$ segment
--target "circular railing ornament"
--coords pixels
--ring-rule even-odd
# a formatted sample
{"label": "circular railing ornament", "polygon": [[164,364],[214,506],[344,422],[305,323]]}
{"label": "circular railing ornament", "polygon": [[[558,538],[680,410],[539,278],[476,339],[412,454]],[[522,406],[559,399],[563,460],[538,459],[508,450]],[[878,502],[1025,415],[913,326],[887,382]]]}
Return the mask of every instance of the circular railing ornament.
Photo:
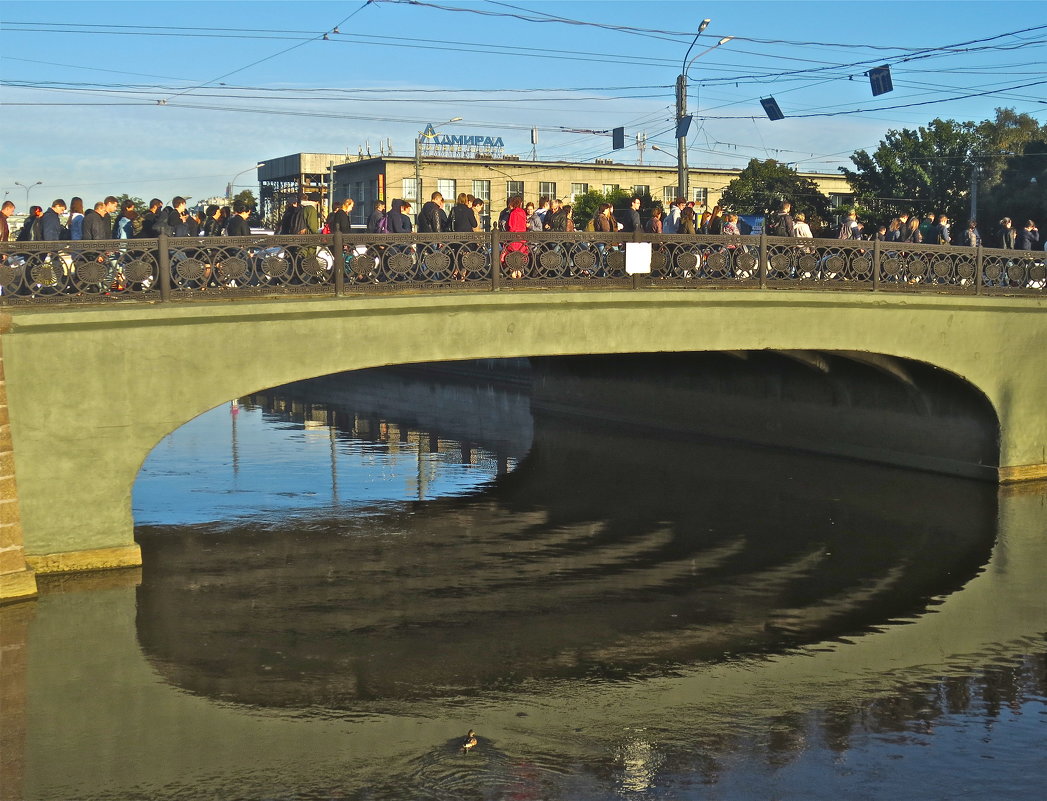
{"label": "circular railing ornament", "polygon": [[593,270],[596,266],[597,261],[595,252],[584,250],[575,254],[573,259],[576,270],[589,271]]}
{"label": "circular railing ornament", "polygon": [[177,263],[176,268],[176,276],[183,281],[195,281],[199,280],[203,277],[205,270],[204,265],[200,260],[193,258],[186,258]]}
{"label": "circular railing ornament", "polygon": [[735,262],[736,272],[742,277],[748,277],[754,272],[757,265],[757,261],[756,257],[749,253],[744,252],[736,255]]}
{"label": "circular railing ornament", "polygon": [[679,270],[685,272],[692,272],[697,269],[699,262],[698,256],[691,252],[685,252],[678,255],[676,259],[676,263]]}
{"label": "circular railing ornament", "polygon": [[222,261],[220,269],[222,276],[229,280],[239,280],[245,278],[248,272],[248,265],[245,259],[238,257],[233,257]]}
{"label": "circular railing ornament", "polygon": [[727,255],[722,252],[717,252],[709,255],[706,260],[706,267],[708,272],[722,275],[727,269],[729,263]]}
{"label": "circular railing ornament", "polygon": [[791,260],[786,254],[776,253],[770,257],[770,268],[776,273],[788,275],[791,269]]}
{"label": "circular railing ornament", "polygon": [[884,275],[889,276],[897,276],[901,270],[901,264],[899,259],[893,257],[883,260],[881,263],[881,268]]}
{"label": "circular railing ornament", "polygon": [[131,283],[141,283],[150,279],[153,275],[151,265],[142,260],[134,260],[126,265],[123,270],[124,275],[126,280]]}
{"label": "circular railing ornament", "polygon": [[316,278],[322,278],[328,273],[328,265],[315,256],[307,256],[301,259],[300,266],[303,274]]}
{"label": "circular railing ornament", "polygon": [[[80,281],[86,284],[100,284],[108,278],[108,271],[102,263],[95,261],[88,261],[77,266],[76,271],[78,277]],[[34,281],[36,279],[34,268]]]}
{"label": "circular railing ornament", "polygon": [[1033,265],[1028,271],[1028,277],[1030,281],[1037,282],[1043,282],[1047,277],[1047,266],[1042,261]]}
{"label": "circular railing ornament", "polygon": [[386,263],[389,270],[392,274],[399,276],[405,276],[409,274],[413,267],[413,261],[410,255],[402,252],[398,252],[389,257]]}
{"label": "circular railing ornament", "polygon": [[1000,279],[1002,272],[1000,265],[996,262],[991,262],[984,265],[984,273],[986,278],[991,281],[996,281]]}
{"label": "circular railing ornament", "polygon": [[625,254],[619,251],[612,251],[607,254],[606,261],[608,270],[614,273],[621,273],[625,271]]}
{"label": "circular railing ornament", "polygon": [[17,279],[19,275],[19,270],[11,265],[5,264],[0,264],[0,286],[7,286],[13,284]]}
{"label": "circular railing ornament", "polygon": [[560,269],[564,263],[562,255],[557,250],[546,250],[539,255],[539,264],[544,270],[551,271]]}
{"label": "circular railing ornament", "polygon": [[[484,270],[486,266],[486,258],[482,253],[474,251],[469,251],[461,257],[461,264],[464,269],[471,272],[480,272]],[[526,265],[526,256],[521,253],[516,253],[523,258],[524,267]]]}
{"label": "circular railing ornament", "polygon": [[289,270],[289,266],[286,259],[273,255],[264,257],[262,264],[262,271],[265,276],[270,279],[281,279],[287,276]]}
{"label": "circular railing ornament", "polygon": [[[507,254],[505,258],[505,267],[511,272],[520,272],[527,268],[527,256],[523,253],[518,251],[514,251]],[[477,254],[466,254],[469,255],[479,255]],[[466,261],[463,257],[463,263]]]}
{"label": "circular railing ornament", "polygon": [[921,278],[927,273],[927,265],[923,260],[915,259],[909,263],[908,270],[910,275],[916,278]]}
{"label": "circular railing ornament", "polygon": [[951,259],[945,258],[939,258],[934,261],[932,268],[934,275],[939,278],[944,278],[950,275],[953,270],[953,264]]}
{"label": "circular railing ornament", "polygon": [[441,251],[428,252],[423,259],[423,265],[426,270],[432,273],[444,273],[450,268],[451,260],[447,254]]}
{"label": "circular railing ornament", "polygon": [[963,260],[957,264],[956,271],[960,279],[965,280],[970,280],[974,278],[975,274],[975,266],[971,261]]}

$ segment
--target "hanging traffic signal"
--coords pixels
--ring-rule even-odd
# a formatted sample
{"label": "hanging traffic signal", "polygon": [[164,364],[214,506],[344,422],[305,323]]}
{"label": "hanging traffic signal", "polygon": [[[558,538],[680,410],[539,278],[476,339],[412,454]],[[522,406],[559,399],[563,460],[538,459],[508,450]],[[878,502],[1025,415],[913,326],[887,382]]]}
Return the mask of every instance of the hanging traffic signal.
{"label": "hanging traffic signal", "polygon": [[613,129],[612,130],[612,149],[616,150],[625,148],[625,131],[624,127],[618,127]]}

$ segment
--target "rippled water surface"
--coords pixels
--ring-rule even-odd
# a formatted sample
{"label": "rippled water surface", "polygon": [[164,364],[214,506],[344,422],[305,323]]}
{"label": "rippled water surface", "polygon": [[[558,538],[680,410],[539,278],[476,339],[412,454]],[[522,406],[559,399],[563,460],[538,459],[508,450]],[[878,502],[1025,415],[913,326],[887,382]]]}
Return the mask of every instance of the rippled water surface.
{"label": "rippled water surface", "polygon": [[[142,570],[47,582],[39,602],[2,609],[5,642],[24,647],[25,660],[6,662],[4,797],[118,799],[867,799],[1042,798],[1047,766],[1047,495],[1042,488],[998,492],[992,484],[723,443],[621,424],[612,427],[534,407],[524,387],[398,371],[373,371],[277,389],[212,410],[165,439],[150,456],[134,489],[134,509],[144,561]],[[460,747],[469,728],[478,732],[474,749]]]}

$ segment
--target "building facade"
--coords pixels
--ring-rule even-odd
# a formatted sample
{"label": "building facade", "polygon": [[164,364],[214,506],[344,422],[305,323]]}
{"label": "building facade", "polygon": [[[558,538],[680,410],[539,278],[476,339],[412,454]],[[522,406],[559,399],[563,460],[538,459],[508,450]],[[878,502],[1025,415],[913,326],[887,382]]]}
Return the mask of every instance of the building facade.
{"label": "building facade", "polygon": [[[675,165],[644,165],[616,163],[606,158],[584,163],[557,161],[530,161],[481,149],[461,153],[452,148],[420,149],[414,158],[409,156],[302,153],[267,159],[258,170],[261,216],[278,219],[289,199],[302,193],[318,201],[322,209],[329,209],[331,204],[349,196],[356,201],[352,223],[363,226],[376,200],[408,199],[415,205],[414,212],[438,190],[449,205],[462,192],[484,199],[491,214],[500,211],[509,196],[518,195],[535,202],[542,196],[555,197],[569,203],[592,189],[603,192],[620,189],[631,194],[647,194],[666,205],[677,196],[677,171]],[[740,169],[694,167],[689,170],[690,199],[710,208],[718,203],[727,185],[740,174]],[[816,182],[835,205],[848,202],[853,197],[851,188],[841,174],[798,173]]]}

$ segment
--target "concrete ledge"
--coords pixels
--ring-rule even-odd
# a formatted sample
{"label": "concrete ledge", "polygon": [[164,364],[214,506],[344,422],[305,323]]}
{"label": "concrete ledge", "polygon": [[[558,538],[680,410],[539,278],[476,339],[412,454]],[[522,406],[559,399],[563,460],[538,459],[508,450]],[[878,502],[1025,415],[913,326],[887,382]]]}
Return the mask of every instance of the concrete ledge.
{"label": "concrete ledge", "polygon": [[0,604],[28,599],[36,597],[38,592],[35,574],[32,570],[26,570],[0,574]]}
{"label": "concrete ledge", "polygon": [[1004,467],[1000,467],[998,473],[999,483],[1006,484],[1020,482],[1047,480],[1047,464],[1030,464],[1026,465]]}
{"label": "concrete ledge", "polygon": [[50,574],[112,569],[116,568],[135,567],[142,565],[141,551],[138,544],[118,547],[40,555],[26,554],[25,558],[28,565],[39,574]]}

